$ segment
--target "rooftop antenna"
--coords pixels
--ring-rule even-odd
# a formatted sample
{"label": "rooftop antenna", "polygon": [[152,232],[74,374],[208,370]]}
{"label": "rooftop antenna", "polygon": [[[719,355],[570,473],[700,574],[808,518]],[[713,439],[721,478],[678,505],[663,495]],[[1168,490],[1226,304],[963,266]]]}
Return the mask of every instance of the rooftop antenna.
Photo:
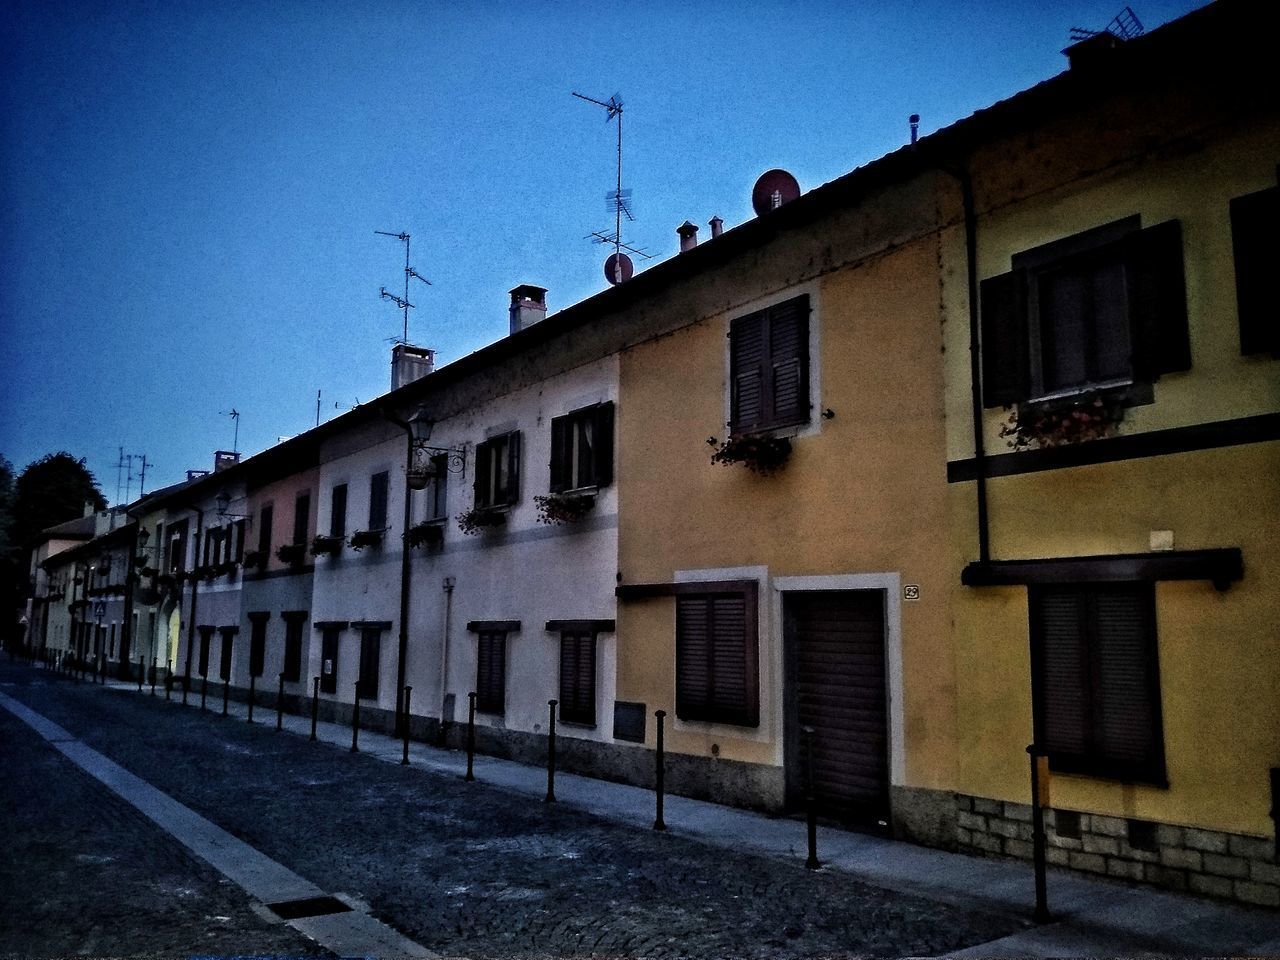
{"label": "rooftop antenna", "polygon": [[1103,30],[1095,30],[1077,27],[1070,28],[1069,35],[1072,42],[1079,42],[1104,33],[1109,33],[1121,40],[1127,41],[1141,35],[1145,32],[1142,23],[1130,6],[1125,6],[1108,24]]}
{"label": "rooftop antenna", "polygon": [[141,460],[139,480],[139,497],[143,497],[145,490],[145,475],[148,466],[154,466],[154,464],[149,463],[145,453],[132,455],[135,458]]}
{"label": "rooftop antenna", "polygon": [[227,415],[232,418],[234,425],[233,453],[238,453],[238,425],[241,414],[234,407],[227,411],[220,411],[220,415]]}
{"label": "rooftop antenna", "polygon": [[116,486],[115,499],[117,503],[121,502],[120,497],[121,493],[122,471],[125,466],[126,460],[126,456],[123,452],[123,446],[118,446],[117,478],[117,482]]}
{"label": "rooftop antenna", "polygon": [[320,426],[321,406],[321,390],[318,389],[316,399],[316,426]]}
{"label": "rooftop antenna", "polygon": [[621,239],[621,222],[624,215],[634,223],[635,217],[632,207],[632,192],[622,188],[622,125],[623,103],[616,93],[606,101],[572,91],[573,96],[606,109],[606,122],[617,119],[616,189],[605,195],[608,208],[615,216],[615,229],[611,235],[595,230],[588,237],[596,242],[614,245],[614,253],[606,262],[605,269],[606,277],[610,283],[615,285],[629,279],[633,270],[630,258],[623,253],[623,249],[647,259],[652,256],[638,248],[623,243]]}
{"label": "rooftop antenna", "polygon": [[388,292],[384,286],[380,290],[380,298],[392,301],[403,310],[403,338],[398,342],[407,344],[408,312],[409,308],[416,308],[408,299],[410,277],[415,278],[430,286],[431,282],[414,270],[409,261],[411,236],[405,232],[393,233],[385,231],[375,230],[374,234],[392,237],[403,242],[405,246],[404,287],[404,294],[402,298]]}

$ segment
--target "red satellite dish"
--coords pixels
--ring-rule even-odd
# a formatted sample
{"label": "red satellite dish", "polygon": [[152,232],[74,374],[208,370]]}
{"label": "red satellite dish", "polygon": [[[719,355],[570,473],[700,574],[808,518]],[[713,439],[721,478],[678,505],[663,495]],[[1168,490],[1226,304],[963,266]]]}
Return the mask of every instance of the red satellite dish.
{"label": "red satellite dish", "polygon": [[763,174],[757,181],[752,191],[752,204],[757,215],[761,216],[799,197],[800,188],[795,178],[785,170],[773,169]]}
{"label": "red satellite dish", "polygon": [[626,254],[614,253],[606,259],[604,267],[605,276],[609,283],[615,285],[629,280],[633,275],[633,264],[631,260]]}

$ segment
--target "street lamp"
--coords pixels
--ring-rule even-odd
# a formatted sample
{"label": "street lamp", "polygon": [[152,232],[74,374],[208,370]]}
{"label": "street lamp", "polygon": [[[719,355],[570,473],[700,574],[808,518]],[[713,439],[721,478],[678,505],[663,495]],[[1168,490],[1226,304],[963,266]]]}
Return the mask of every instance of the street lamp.
{"label": "street lamp", "polygon": [[232,499],[228,492],[224,490],[216,494],[215,501],[217,515],[221,518],[242,519],[247,519],[248,515],[228,512]]}
{"label": "street lamp", "polygon": [[410,438],[410,447],[408,461],[406,465],[406,483],[411,490],[422,490],[435,475],[436,471],[431,456],[433,449],[427,446],[434,424],[424,407],[419,407],[405,424]]}

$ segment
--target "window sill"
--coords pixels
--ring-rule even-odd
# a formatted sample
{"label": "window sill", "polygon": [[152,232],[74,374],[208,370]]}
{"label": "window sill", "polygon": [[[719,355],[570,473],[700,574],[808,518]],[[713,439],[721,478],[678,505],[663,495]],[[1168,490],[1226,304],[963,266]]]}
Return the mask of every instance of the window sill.
{"label": "window sill", "polygon": [[1036,396],[1018,403],[1018,408],[1039,412],[1050,412],[1069,409],[1076,406],[1083,400],[1102,399],[1123,407],[1149,405],[1155,401],[1152,383],[1118,380],[1086,385]]}
{"label": "window sill", "polygon": [[570,720],[559,717],[557,721],[558,726],[568,727],[574,729],[591,730],[593,731],[597,729],[597,723],[594,721],[588,722],[577,720]]}
{"label": "window sill", "polygon": [[1051,773],[1055,776],[1075,777],[1090,780],[1163,789],[1169,789],[1168,777],[1164,771],[1123,771],[1116,765],[1111,765],[1090,758],[1072,757],[1050,754],[1048,758]]}

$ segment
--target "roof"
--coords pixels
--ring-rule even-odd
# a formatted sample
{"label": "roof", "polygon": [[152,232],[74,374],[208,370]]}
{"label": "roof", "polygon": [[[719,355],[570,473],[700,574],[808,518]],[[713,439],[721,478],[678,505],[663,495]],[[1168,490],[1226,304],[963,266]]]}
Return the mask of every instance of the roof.
{"label": "roof", "polygon": [[88,540],[93,538],[95,527],[95,514],[88,514],[47,528],[40,533],[40,541],[61,540]]}

